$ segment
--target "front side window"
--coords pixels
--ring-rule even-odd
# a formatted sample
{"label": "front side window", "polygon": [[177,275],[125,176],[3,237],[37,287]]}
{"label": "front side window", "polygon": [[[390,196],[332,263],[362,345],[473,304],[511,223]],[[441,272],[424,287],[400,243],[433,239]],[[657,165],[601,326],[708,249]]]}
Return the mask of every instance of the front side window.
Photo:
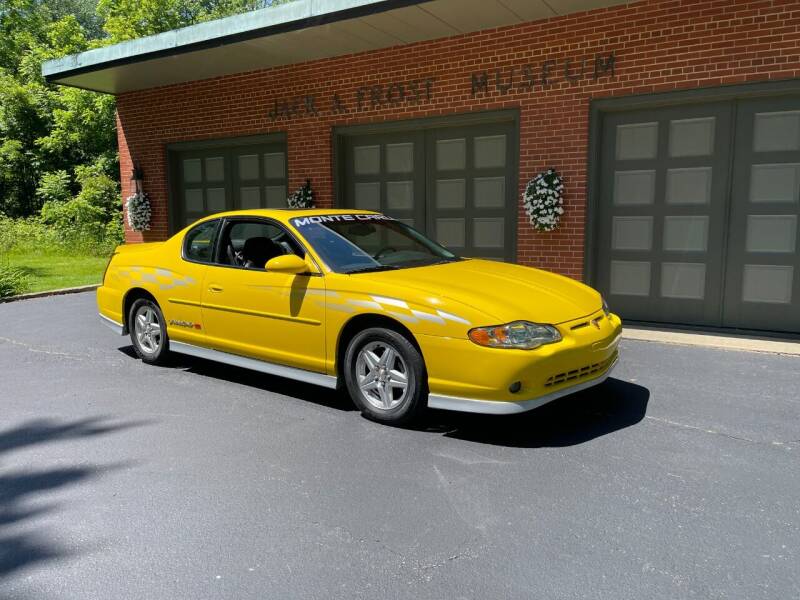
{"label": "front side window", "polygon": [[344,214],[294,218],[291,222],[332,270],[341,273],[351,273],[416,267],[460,260],[457,256],[406,224],[382,215],[359,214],[351,215]]}
{"label": "front side window", "polygon": [[228,223],[221,237],[220,249],[218,259],[218,264],[248,269],[263,270],[268,261],[278,256],[292,254],[304,258],[305,254],[304,250],[284,228],[274,223],[265,221],[233,221]]}
{"label": "front side window", "polygon": [[208,263],[212,262],[213,256],[214,243],[219,226],[219,220],[214,220],[201,223],[192,229],[186,234],[184,242],[184,255],[185,259],[196,262],[201,262]]}

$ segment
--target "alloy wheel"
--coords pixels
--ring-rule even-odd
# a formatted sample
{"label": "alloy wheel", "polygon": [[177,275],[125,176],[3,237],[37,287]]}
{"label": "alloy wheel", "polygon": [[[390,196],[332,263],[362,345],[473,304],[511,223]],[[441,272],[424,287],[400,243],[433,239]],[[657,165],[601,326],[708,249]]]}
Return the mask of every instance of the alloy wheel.
{"label": "alloy wheel", "polygon": [[404,360],[398,351],[388,343],[380,341],[374,341],[365,345],[358,354],[355,367],[357,384],[362,395],[369,404],[375,408],[383,411],[393,409],[405,402],[408,395],[409,383],[409,371]]}
{"label": "alloy wheel", "polygon": [[161,327],[158,315],[154,308],[150,305],[142,305],[136,312],[134,318],[134,325],[135,333],[140,349],[147,354],[156,354],[161,347],[162,339]]}

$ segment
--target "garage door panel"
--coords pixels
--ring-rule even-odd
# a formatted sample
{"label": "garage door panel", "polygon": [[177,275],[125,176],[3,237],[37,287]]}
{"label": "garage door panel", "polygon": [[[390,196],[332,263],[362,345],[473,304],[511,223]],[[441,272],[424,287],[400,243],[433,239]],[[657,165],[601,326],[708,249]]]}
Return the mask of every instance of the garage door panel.
{"label": "garage door panel", "polygon": [[516,136],[514,122],[506,121],[466,126],[416,128],[410,131],[397,130],[363,135],[345,135],[342,144],[343,205],[383,212],[399,220],[410,223],[459,255],[514,261],[517,210],[516,199]]}
{"label": "garage door panel", "polygon": [[800,97],[739,101],[737,113],[735,153],[731,196],[730,241],[728,246],[724,308],[724,324],[731,327],[800,332],[800,252],[798,246],[800,235]]}
{"label": "garage door panel", "polygon": [[606,115],[603,123],[601,205],[598,217],[598,285],[614,308],[629,319],[704,324],[721,324],[720,304],[726,207],[725,198],[730,152],[730,132],[731,106],[725,102],[691,108],[649,110]]}

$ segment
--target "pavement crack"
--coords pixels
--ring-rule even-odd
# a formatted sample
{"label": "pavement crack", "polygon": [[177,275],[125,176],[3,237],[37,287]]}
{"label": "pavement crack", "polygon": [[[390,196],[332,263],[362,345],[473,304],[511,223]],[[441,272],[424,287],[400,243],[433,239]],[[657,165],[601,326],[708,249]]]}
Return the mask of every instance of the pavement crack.
{"label": "pavement crack", "polygon": [[22,347],[31,352],[45,354],[73,360],[84,360],[91,357],[87,354],[75,354],[55,351],[40,347],[24,342],[10,338],[0,336],[0,342],[5,342],[14,345]]}
{"label": "pavement crack", "polygon": [[647,415],[645,418],[664,424],[676,427],[719,436],[735,440],[765,446],[776,446],[791,449],[790,444],[796,443],[796,441],[783,442],[779,441],[775,441],[765,442],[742,436],[738,436],[709,428],[686,424],[668,419]]}

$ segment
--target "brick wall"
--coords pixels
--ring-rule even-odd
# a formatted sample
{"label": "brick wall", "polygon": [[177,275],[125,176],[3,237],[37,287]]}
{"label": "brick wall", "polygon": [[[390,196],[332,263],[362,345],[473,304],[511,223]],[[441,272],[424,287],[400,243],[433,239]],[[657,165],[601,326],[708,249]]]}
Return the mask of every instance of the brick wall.
{"label": "brick wall", "polygon": [[[554,270],[578,278],[582,277],[586,191],[589,108],[590,99],[757,81],[800,77],[800,4],[795,0],[647,0],[623,6],[405,46],[125,94],[118,97],[118,133],[124,196],[129,194],[131,163],[141,164],[145,174],[145,186],[154,204],[153,229],[144,235],[127,231],[128,242],[163,239],[167,236],[167,181],[166,144],[178,141],[233,137],[279,131],[287,133],[290,191],[311,177],[319,205],[330,205],[333,193],[331,130],[333,126],[509,108],[520,110],[520,193],[529,179],[547,166],[556,166],[564,175],[566,187],[566,213],[559,231],[547,234],[533,232],[520,208],[518,244],[518,262]],[[361,110],[354,110],[357,88],[435,77],[433,100],[372,107],[368,99]],[[268,115],[276,100],[310,94],[320,97],[322,114],[273,119]],[[615,76],[592,77],[596,54],[616,56]],[[486,70],[490,76],[488,90],[473,97],[470,74]],[[351,109],[347,115],[331,115],[325,104],[335,91]],[[564,77],[564,61],[572,58],[572,76],[581,70],[581,58],[587,58],[587,75],[574,81]],[[495,69],[500,69],[501,83],[507,83],[512,67],[516,67],[513,87],[504,92],[495,82]],[[556,61],[547,86],[540,80],[543,61]],[[533,64],[536,82],[528,88],[521,66]]]}

